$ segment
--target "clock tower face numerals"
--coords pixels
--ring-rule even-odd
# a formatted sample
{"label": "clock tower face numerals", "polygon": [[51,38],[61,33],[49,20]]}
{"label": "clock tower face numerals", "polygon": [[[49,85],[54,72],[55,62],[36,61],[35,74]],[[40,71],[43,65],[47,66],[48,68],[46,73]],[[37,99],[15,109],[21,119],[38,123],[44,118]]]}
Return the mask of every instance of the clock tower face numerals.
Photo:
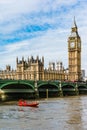
{"label": "clock tower face numerals", "polygon": [[73,42],[71,42],[70,45],[71,48],[74,48],[75,47],[75,43]]}

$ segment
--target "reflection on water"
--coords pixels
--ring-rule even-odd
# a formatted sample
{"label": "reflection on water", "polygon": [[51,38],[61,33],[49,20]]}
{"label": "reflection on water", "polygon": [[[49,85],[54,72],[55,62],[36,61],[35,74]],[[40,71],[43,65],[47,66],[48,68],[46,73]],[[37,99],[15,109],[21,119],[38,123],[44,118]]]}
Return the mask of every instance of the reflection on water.
{"label": "reflection on water", "polygon": [[11,105],[10,103],[6,105],[1,105],[0,108],[0,130],[87,130],[87,96],[78,96],[74,97],[68,97],[52,99],[44,100],[40,100],[40,103],[38,108],[26,107],[20,107],[16,105],[18,103],[16,102],[15,104],[15,102]]}

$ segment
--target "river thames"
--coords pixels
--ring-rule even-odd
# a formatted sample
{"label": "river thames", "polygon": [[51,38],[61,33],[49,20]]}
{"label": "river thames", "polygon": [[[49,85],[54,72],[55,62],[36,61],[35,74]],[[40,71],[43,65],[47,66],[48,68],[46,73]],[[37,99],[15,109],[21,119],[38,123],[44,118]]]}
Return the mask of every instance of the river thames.
{"label": "river thames", "polygon": [[87,96],[72,96],[72,97],[54,98],[42,100],[38,101],[40,102],[39,107],[35,108],[29,107],[21,107],[17,106],[17,102],[9,102],[6,104],[1,104],[0,107],[0,130],[87,130]]}

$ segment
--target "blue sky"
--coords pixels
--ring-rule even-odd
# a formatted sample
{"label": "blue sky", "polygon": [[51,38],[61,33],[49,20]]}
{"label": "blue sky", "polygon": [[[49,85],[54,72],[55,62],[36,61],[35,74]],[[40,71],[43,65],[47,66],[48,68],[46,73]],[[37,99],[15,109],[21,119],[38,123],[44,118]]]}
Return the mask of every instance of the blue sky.
{"label": "blue sky", "polygon": [[68,67],[68,45],[67,41],[69,36],[71,32],[71,28],[73,24],[74,19],[74,15],[75,17],[78,29],[78,32],[81,38],[82,44],[82,55],[81,53],[82,61],[82,69],[85,69],[87,74],[87,39],[86,41],[87,33],[87,0],[68,0],[70,1],[62,0],[0,0],[0,69],[5,69],[5,66],[9,64],[10,66],[11,64],[11,68],[16,69],[16,59],[17,55],[20,61],[23,55],[25,59],[26,59],[32,55],[36,58],[37,54],[41,58],[43,55],[45,59],[45,67],[48,67],[49,61],[52,62],[62,61],[65,69]]}

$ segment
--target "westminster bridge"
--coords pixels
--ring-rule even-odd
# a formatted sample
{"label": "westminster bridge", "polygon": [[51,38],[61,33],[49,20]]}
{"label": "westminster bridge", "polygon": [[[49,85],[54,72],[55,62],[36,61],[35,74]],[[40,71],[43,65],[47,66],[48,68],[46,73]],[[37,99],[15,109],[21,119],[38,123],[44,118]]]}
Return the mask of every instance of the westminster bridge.
{"label": "westminster bridge", "polygon": [[33,98],[43,98],[54,97],[65,96],[69,96],[83,94],[87,94],[87,83],[79,82],[72,82],[56,81],[39,81],[23,80],[2,80],[1,78],[0,83],[0,100],[3,100],[11,98],[17,99],[24,98],[28,98],[26,99]]}

